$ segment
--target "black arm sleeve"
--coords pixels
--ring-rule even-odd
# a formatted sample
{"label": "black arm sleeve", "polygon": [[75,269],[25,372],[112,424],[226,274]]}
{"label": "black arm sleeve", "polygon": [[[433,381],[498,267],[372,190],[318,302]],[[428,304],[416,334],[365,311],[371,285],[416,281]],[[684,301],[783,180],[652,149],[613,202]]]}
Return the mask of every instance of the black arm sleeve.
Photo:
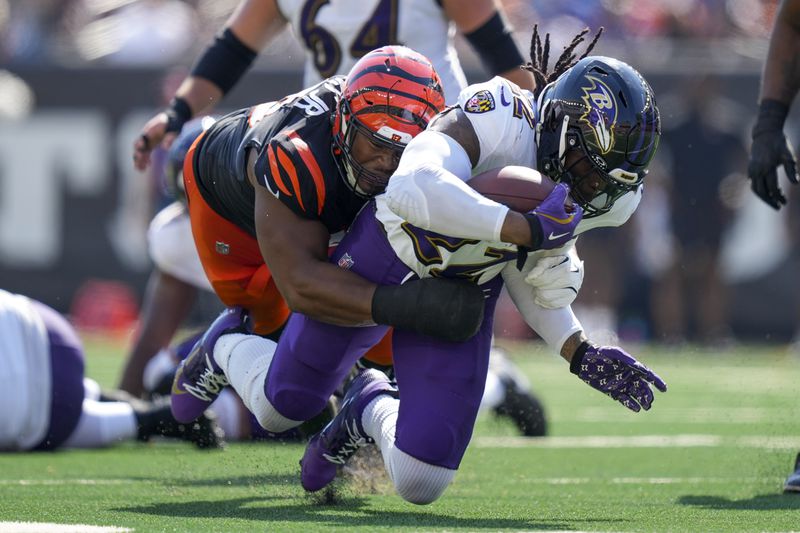
{"label": "black arm sleeve", "polygon": [[251,49],[235,36],[231,30],[226,28],[221,35],[217,35],[212,45],[206,49],[192,70],[191,75],[206,79],[217,85],[225,95],[239,80],[256,58],[257,52]]}
{"label": "black arm sleeve", "polygon": [[493,76],[524,64],[524,61],[512,37],[510,28],[506,24],[499,12],[496,13],[483,25],[465,36],[478,55],[483,65]]}

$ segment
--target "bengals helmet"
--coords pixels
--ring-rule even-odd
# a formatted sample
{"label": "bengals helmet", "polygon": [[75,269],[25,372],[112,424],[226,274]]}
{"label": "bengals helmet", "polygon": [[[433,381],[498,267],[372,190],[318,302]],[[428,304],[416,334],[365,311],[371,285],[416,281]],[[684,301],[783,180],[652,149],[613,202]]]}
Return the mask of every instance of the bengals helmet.
{"label": "bengals helmet", "polygon": [[443,109],[445,103],[441,81],[429,59],[405,46],[385,46],[368,53],[355,64],[348,75],[333,118],[334,154],[341,173],[349,187],[360,197],[369,197],[384,191],[390,176],[370,172],[352,156],[352,147],[356,136],[359,132],[375,145],[395,151],[397,161],[410,140],[425,129],[429,121]]}
{"label": "bengals helmet", "polygon": [[[538,169],[553,179],[570,184],[572,197],[584,209],[584,219],[608,212],[616,200],[639,187],[647,172],[647,168],[656,151],[661,133],[660,116],[652,89],[638,71],[622,61],[602,56],[590,56],[581,60],[545,88],[540,95],[537,106],[539,117],[536,136]],[[578,185],[588,174],[577,176],[570,172],[574,165],[565,168],[566,153],[573,149],[581,151],[581,160],[587,159],[603,180],[599,191],[593,198],[585,197]]]}

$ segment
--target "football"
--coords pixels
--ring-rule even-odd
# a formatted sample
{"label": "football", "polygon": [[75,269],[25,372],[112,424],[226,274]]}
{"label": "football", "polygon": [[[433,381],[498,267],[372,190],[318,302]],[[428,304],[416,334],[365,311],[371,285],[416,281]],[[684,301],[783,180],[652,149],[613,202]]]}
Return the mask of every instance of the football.
{"label": "football", "polygon": [[508,206],[511,210],[523,213],[530,211],[539,205],[553,189],[556,184],[550,178],[531,168],[520,166],[507,166],[486,171],[471,178],[467,184],[482,195],[504,205]]}

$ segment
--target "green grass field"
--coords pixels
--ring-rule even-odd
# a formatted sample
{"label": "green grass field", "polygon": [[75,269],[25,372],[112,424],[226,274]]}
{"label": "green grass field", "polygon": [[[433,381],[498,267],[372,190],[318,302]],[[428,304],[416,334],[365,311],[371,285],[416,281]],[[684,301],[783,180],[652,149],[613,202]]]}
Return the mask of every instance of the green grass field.
{"label": "green grass field", "polygon": [[[376,492],[352,483],[337,486],[334,504],[306,495],[300,487],[298,460],[304,448],[297,444],[233,444],[223,451],[200,452],[189,445],[168,443],[128,444],[100,451],[63,451],[59,453],[0,455],[0,520],[112,526],[140,531],[611,531],[625,532],[800,531],[800,495],[782,495],[781,486],[800,448],[800,359],[776,349],[740,348],[723,353],[690,349],[635,352],[669,383],[669,392],[659,396],[650,413],[633,414],[570,376],[564,362],[532,345],[513,346],[514,359],[529,374],[549,413],[551,437],[531,440],[515,437],[511,424],[484,414],[455,481],[442,498],[432,505],[420,507],[405,503],[378,479]],[[107,386],[114,384],[120,364],[121,346],[95,341],[89,344],[88,374]]]}

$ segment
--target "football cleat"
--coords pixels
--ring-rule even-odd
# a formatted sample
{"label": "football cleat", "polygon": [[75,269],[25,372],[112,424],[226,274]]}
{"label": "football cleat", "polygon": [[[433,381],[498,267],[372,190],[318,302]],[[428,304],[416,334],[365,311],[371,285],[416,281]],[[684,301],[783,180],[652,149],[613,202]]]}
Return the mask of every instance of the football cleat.
{"label": "football cleat", "polygon": [[800,452],[796,458],[795,465],[795,469],[793,473],[786,479],[784,486],[784,493],[800,493]]}
{"label": "football cleat", "polygon": [[145,410],[134,410],[136,414],[138,439],[142,441],[147,441],[154,436],[180,439],[194,444],[197,448],[204,449],[222,448],[225,444],[223,431],[217,423],[216,415],[211,411],[206,411],[202,413],[193,421],[189,423],[179,423],[172,415],[168,399],[162,397],[149,404],[149,408]]}
{"label": "football cleat", "polygon": [[513,421],[523,436],[530,437],[538,437],[545,436],[547,432],[547,422],[543,406],[533,393],[527,380],[520,370],[509,360],[499,348],[493,347],[490,360],[490,368],[497,376],[504,388],[504,397],[502,402],[493,409],[498,416],[507,416]]}
{"label": "football cleat", "polygon": [[398,388],[380,371],[373,369],[366,369],[353,380],[344,397],[339,413],[318,433],[311,438],[301,461],[301,483],[304,489],[311,492],[320,490],[332,482],[336,475],[338,467],[343,466],[355,453],[360,447],[375,443],[373,439],[365,434],[361,420],[364,409],[377,395],[386,394],[398,398]]}
{"label": "football cleat", "polygon": [[214,402],[224,388],[229,385],[229,381],[214,359],[213,352],[217,340],[223,335],[231,333],[251,333],[247,313],[243,308],[235,307],[225,310],[209,327],[177,369],[171,391],[171,399],[172,413],[178,422],[187,423],[195,420]]}

